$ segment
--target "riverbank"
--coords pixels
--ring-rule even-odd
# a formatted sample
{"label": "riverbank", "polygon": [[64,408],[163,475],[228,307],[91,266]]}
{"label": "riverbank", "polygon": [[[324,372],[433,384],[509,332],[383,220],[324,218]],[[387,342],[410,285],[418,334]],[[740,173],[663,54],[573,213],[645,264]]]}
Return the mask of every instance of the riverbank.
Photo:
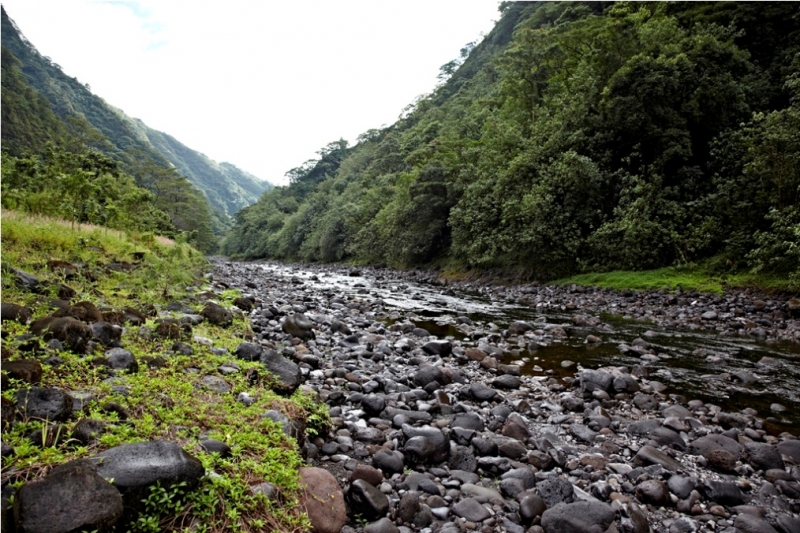
{"label": "riverbank", "polygon": [[[636,364],[528,374],[523,359],[567,340],[588,325],[603,329],[605,311],[614,309],[640,319],[651,315],[669,329],[674,320],[683,327],[749,335],[752,328],[733,328],[730,321],[748,320],[765,311],[774,323],[764,327],[764,338],[777,341],[786,330],[793,336],[798,327],[794,317],[773,315],[787,302],[763,302],[745,292],[725,298],[688,293],[619,294],[576,287],[484,286],[468,282],[442,284],[430,273],[313,265],[217,262],[217,278],[232,286],[248,286],[265,302],[251,314],[254,342],[272,344],[305,366],[306,382],[331,408],[332,430],[306,444],[312,464],[331,473],[338,483],[318,499],[341,501],[341,522],[318,525],[332,531],[464,531],[555,532],[600,530],[635,531],[792,531],[798,527],[799,442],[789,428],[771,435],[765,415],[751,408],[731,410],[672,391],[652,371],[661,359],[656,340],[641,338],[626,347]],[[494,309],[506,309],[513,301],[541,313],[540,320],[489,319]],[[283,323],[302,314],[307,318],[288,345]],[[581,343],[603,345],[603,339],[586,335]],[[569,315],[583,324],[558,317]]]}
{"label": "riverbank", "polygon": [[[795,420],[800,373],[792,349],[784,349],[781,335],[794,335],[798,323],[787,303],[743,292],[723,296],[665,292],[629,293],[574,287],[484,285],[467,281],[445,284],[431,273],[334,266],[235,262],[215,257],[211,270],[178,286],[165,285],[156,272],[136,267],[89,283],[84,275],[63,281],[78,285],[80,297],[95,300],[101,314],[144,304],[142,293],[159,299],[141,324],[110,324],[121,335],[103,344],[101,321],[85,321],[92,333],[85,345],[66,345],[74,339],[39,336],[28,319],[50,315],[43,292],[19,285],[30,278],[8,268],[3,276],[23,303],[35,305],[34,316],[12,321],[4,304],[4,374],[18,366],[4,389],[3,475],[4,523],[28,524],[52,515],[32,496],[62,489],[65,478],[86,482],[71,493],[100,495],[114,521],[91,506],[72,505],[58,512],[78,512],[89,528],[108,532],[138,516],[137,531],[178,530],[189,527],[218,531],[393,531],[551,533],[592,530],[645,532],[722,531],[795,531],[800,523],[800,445]],[[65,412],[28,412],[40,389],[65,400]],[[125,465],[155,465],[160,472],[173,472],[157,484],[138,468],[132,484]],[[30,258],[41,281],[54,282],[48,267]],[[749,401],[779,395],[765,406],[724,400],[732,395]],[[704,382],[718,402],[692,394]],[[139,275],[145,291],[130,291],[125,283]],[[686,359],[699,360],[702,368],[680,373]],[[134,265],[134,245],[117,262]],[[751,346],[770,354],[751,361]]]}

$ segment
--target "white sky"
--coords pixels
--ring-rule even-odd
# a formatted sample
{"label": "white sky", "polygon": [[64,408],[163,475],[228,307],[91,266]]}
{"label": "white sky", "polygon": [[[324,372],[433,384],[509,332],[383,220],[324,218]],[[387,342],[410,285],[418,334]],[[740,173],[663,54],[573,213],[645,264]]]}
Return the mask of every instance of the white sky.
{"label": "white sky", "polygon": [[275,184],[286,184],[285,172],[302,164],[328,143],[343,137],[353,144],[360,133],[394,123],[404,108],[420,95],[433,91],[440,66],[458,57],[461,47],[489,32],[499,17],[498,0],[279,0],[139,0],[1,0],[5,8],[27,38],[39,50],[113,106],[220,162],[226,161]]}

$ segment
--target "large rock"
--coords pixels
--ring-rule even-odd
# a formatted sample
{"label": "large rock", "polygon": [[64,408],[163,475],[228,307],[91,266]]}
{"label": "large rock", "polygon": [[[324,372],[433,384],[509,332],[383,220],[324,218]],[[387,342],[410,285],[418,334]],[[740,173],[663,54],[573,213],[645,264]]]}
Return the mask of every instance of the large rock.
{"label": "large rock", "polygon": [[166,488],[178,483],[185,482],[188,488],[193,488],[204,474],[204,469],[201,462],[174,443],[161,440],[157,440],[123,445],[111,448],[90,458],[97,468],[97,473],[104,478],[113,480],[114,486],[122,492],[127,505],[137,505],[147,488],[157,483]]}
{"label": "large rock", "polygon": [[64,307],[56,311],[52,316],[56,318],[63,317],[72,317],[88,324],[104,320],[102,314],[92,302],[82,301],[73,305]]}
{"label": "large rock", "polygon": [[537,487],[537,491],[549,509],[560,503],[571,503],[574,499],[574,489],[571,483],[565,477],[559,476],[551,476],[538,483]]}
{"label": "large rock", "polygon": [[738,533],[778,533],[769,523],[762,519],[755,516],[742,513],[744,514],[739,514],[734,522],[734,526],[737,532]]}
{"label": "large rock", "polygon": [[31,322],[30,329],[33,334],[38,336],[42,336],[45,341],[57,340],[63,344],[65,348],[77,353],[85,353],[87,348],[87,343],[93,338],[93,333],[90,327],[74,317],[45,317]]}
{"label": "large rock", "polygon": [[[403,435],[409,440],[406,443],[406,451],[411,451],[417,454],[418,446],[413,446],[412,450],[408,450],[408,443],[414,439],[418,439],[413,442],[424,443],[430,445],[431,453],[426,453],[423,458],[417,457],[417,462],[429,462],[438,463],[447,459],[450,451],[450,440],[437,428],[429,426],[419,427],[414,427],[403,423],[402,428]],[[406,456],[410,455],[406,452]],[[425,446],[426,451],[428,446]]]}
{"label": "large rock", "polygon": [[384,516],[388,513],[390,505],[387,496],[374,486],[362,479],[357,479],[351,483],[348,494],[348,498],[351,504],[351,507],[368,519],[373,520]]}
{"label": "large rock", "polygon": [[435,381],[439,383],[440,385],[444,383],[443,374],[441,368],[438,366],[423,366],[415,374],[413,380],[414,384],[422,388],[424,388],[431,383]]}
{"label": "large rock", "polygon": [[347,520],[347,512],[343,493],[334,476],[324,469],[313,467],[305,467],[299,469],[300,482],[304,489],[300,497],[300,506],[306,510],[312,526],[313,533],[339,533]]}
{"label": "large rock", "polygon": [[66,393],[57,389],[36,387],[19,390],[15,396],[17,404],[17,409],[23,418],[37,418],[51,422],[56,421],[66,421],[72,413],[73,407],[73,399]]}
{"label": "large rock", "polygon": [[223,327],[227,327],[232,324],[233,316],[231,311],[219,305],[212,302],[208,302],[201,312],[201,316],[207,320],[212,324]]}
{"label": "large rock", "polygon": [[32,385],[40,384],[42,374],[42,365],[37,361],[29,359],[28,360],[6,361],[2,362],[2,371],[8,374],[8,377],[19,380]]}
{"label": "large rock", "polygon": [[795,462],[800,463],[800,440],[795,439],[791,439],[782,442],[777,445],[777,448],[780,453],[793,459]]}
{"label": "large rock", "polygon": [[284,332],[298,338],[306,340],[315,338],[315,334],[312,328],[313,324],[303,313],[296,313],[286,317],[283,322],[281,327]]}
{"label": "large rock", "polygon": [[262,354],[262,348],[259,344],[247,342],[241,342],[234,352],[238,358],[248,361],[258,361]]}
{"label": "large rock", "polygon": [[772,469],[784,469],[785,465],[780,453],[776,447],[766,443],[751,442],[745,444],[745,448],[747,460],[754,468],[766,471]]}
{"label": "large rock", "polygon": [[26,325],[32,316],[30,309],[24,306],[18,304],[8,303],[2,303],[0,313],[0,321],[4,322],[7,321],[15,321]]}
{"label": "large rock", "polygon": [[123,370],[131,372],[138,372],[139,367],[138,362],[132,352],[129,351],[122,348],[113,348],[105,352],[106,359],[112,369]]}
{"label": "large rock", "polygon": [[109,531],[123,514],[123,504],[120,492],[104,478],[96,473],[92,464],[87,461],[74,461],[55,468],[48,476],[24,484],[16,494],[14,506],[14,520],[17,530],[29,533],[69,533],[75,531],[95,531],[99,533]]}
{"label": "large rock", "polygon": [[491,516],[489,510],[473,498],[465,498],[452,507],[452,511],[454,514],[472,522],[480,522]]}
{"label": "large rock", "polygon": [[302,382],[302,377],[300,367],[292,361],[282,356],[272,349],[267,349],[262,352],[259,360],[267,369],[271,373],[276,377],[277,381],[275,388],[276,392],[283,394],[292,394]]}
{"label": "large rock", "polygon": [[547,510],[542,514],[541,525],[546,533],[600,533],[606,531],[615,518],[615,513],[611,506],[601,502],[579,502],[570,504],[561,503]]}
{"label": "large rock", "polygon": [[712,452],[716,450],[723,450],[733,455],[736,460],[740,459],[744,450],[743,446],[731,438],[716,434],[711,434],[697,439],[691,443],[689,449],[690,453],[697,455],[701,455],[707,459],[709,459]]}

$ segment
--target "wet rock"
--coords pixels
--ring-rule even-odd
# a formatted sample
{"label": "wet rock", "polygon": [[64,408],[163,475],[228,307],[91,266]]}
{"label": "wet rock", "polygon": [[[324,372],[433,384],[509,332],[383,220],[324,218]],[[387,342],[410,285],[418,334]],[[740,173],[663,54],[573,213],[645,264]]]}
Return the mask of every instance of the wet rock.
{"label": "wet rock", "polygon": [[349,480],[352,482],[358,479],[362,479],[371,485],[378,486],[383,480],[383,473],[377,468],[362,464],[358,464],[352,473]]}
{"label": "wet rock", "polygon": [[546,506],[541,497],[537,494],[529,494],[524,496],[520,502],[519,509],[520,518],[523,525],[530,526],[536,518],[541,516],[546,511]]}
{"label": "wet rock", "polygon": [[444,381],[443,375],[441,367],[431,365],[422,367],[414,374],[413,383],[422,388],[424,388],[434,381],[441,385]]}
{"label": "wet rock", "polygon": [[451,452],[449,463],[449,467],[453,470],[461,470],[467,472],[474,472],[477,470],[478,464],[477,460],[471,448],[459,447],[456,450]]}
{"label": "wet rock", "polygon": [[800,440],[791,439],[782,442],[777,445],[778,450],[781,454],[792,458],[796,462],[794,463],[800,464]]}
{"label": "wet rock", "polygon": [[223,442],[216,439],[207,439],[199,441],[200,446],[208,453],[217,453],[222,458],[228,458],[232,456],[232,451],[231,447],[227,444]]}
{"label": "wet rock", "polygon": [[570,504],[561,503],[545,511],[542,516],[541,525],[546,533],[580,533],[601,532],[606,530],[614,520],[615,514],[610,506],[601,502],[579,502]]}
{"label": "wet rock", "polygon": [[231,389],[231,385],[222,378],[218,376],[207,375],[200,378],[199,384],[202,388],[221,394],[228,393]]}
{"label": "wet rock", "polygon": [[351,483],[348,493],[348,499],[353,509],[358,509],[359,513],[363,515],[368,519],[375,519],[387,515],[389,508],[389,501],[386,495],[376,488],[362,479],[358,479]]}
{"label": "wet rock", "polygon": [[493,380],[492,385],[494,388],[503,389],[519,389],[522,383],[521,379],[519,377],[509,374],[504,374]]}
{"label": "wet rock", "polygon": [[423,345],[422,349],[429,355],[436,355],[442,357],[448,357],[452,352],[452,344],[448,341],[432,341]]}
{"label": "wet rock", "polygon": [[123,502],[119,491],[94,470],[90,464],[85,461],[74,461],[55,468],[48,476],[24,484],[16,493],[14,507],[15,523],[17,530],[33,533],[66,533],[85,530],[108,531],[123,515]]}
{"label": "wet rock", "polygon": [[474,413],[460,413],[455,416],[450,424],[450,428],[459,428],[470,429],[481,433],[484,429],[484,423],[480,416]]}
{"label": "wet rock", "polygon": [[597,433],[586,426],[582,424],[573,423],[569,426],[569,430],[570,434],[581,441],[589,443],[593,442],[597,436]]}
{"label": "wet rock", "polygon": [[334,476],[324,469],[313,467],[304,467],[299,469],[300,483],[304,488],[300,498],[300,506],[307,512],[314,533],[340,533],[347,519],[347,513],[343,493]]}

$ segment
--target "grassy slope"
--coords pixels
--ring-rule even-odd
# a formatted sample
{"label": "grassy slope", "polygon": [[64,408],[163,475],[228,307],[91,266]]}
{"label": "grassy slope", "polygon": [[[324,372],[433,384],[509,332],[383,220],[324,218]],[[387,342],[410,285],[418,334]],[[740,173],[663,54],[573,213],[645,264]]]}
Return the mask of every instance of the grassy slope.
{"label": "grassy slope", "polygon": [[[198,531],[226,531],[295,530],[304,528],[307,519],[293,503],[298,488],[297,469],[301,463],[296,444],[283,434],[278,425],[261,416],[269,409],[325,422],[328,413],[301,391],[288,399],[277,396],[268,387],[270,379],[259,362],[236,361],[243,371],[223,378],[233,387],[230,394],[215,394],[197,385],[203,375],[217,375],[220,364],[234,358],[210,354],[210,347],[185,339],[195,349],[192,356],[170,355],[173,340],[147,339],[138,334],[141,328],[127,326],[121,343],[140,360],[140,372],[122,376],[131,393],[126,396],[113,392],[101,367],[90,364],[91,355],[42,353],[39,359],[56,354],[64,361],[59,365],[43,365],[42,387],[58,386],[70,391],[92,391],[95,397],[81,417],[104,420],[110,425],[95,445],[83,446],[73,440],[44,449],[41,442],[33,442],[26,436],[47,424],[40,420],[21,421],[2,434],[3,442],[14,447],[15,455],[3,458],[3,478],[18,484],[45,474],[49,468],[69,460],[91,456],[107,448],[136,441],[163,439],[177,442],[219,476],[207,476],[195,492],[165,494],[172,506],[159,505],[142,517],[134,531],[178,530],[194,518],[202,525]],[[202,289],[202,273],[207,264],[202,254],[188,246],[144,235],[137,238],[118,232],[95,227],[72,228],[69,223],[4,211],[2,215],[2,264],[25,270],[47,283],[66,283],[79,293],[73,301],[90,300],[100,308],[122,309],[125,305],[140,309],[146,304],[162,305],[180,299],[199,312],[203,305],[190,296]],[[102,273],[100,265],[115,261],[133,261],[133,252],[146,252],[140,268],[130,273],[105,272],[95,283],[82,278],[67,281],[46,269],[46,261],[56,259],[85,264]],[[250,329],[245,316],[239,315],[232,326],[224,329],[204,323],[194,328],[193,334],[211,339],[215,347],[235,348]],[[45,296],[17,290],[11,275],[4,267],[2,302],[29,305],[36,319],[52,312]],[[27,332],[27,326],[4,321],[3,359],[31,358],[30,352],[21,352],[16,337]],[[230,460],[203,453],[198,443],[201,435],[225,441],[234,449]],[[248,486],[265,480],[277,486],[287,502],[279,506],[251,493]],[[120,403],[129,413],[132,424],[120,423],[116,414],[100,409],[109,401]],[[166,357],[166,368],[150,369],[141,360],[145,355]],[[1,393],[11,400],[17,390],[29,386],[11,380]],[[260,367],[261,380],[254,386],[244,377],[247,369]],[[238,291],[225,291],[215,299],[229,308]],[[250,408],[234,400],[243,390],[257,399]],[[68,435],[79,419],[74,416],[61,431]],[[152,318],[146,326],[154,327]]]}

